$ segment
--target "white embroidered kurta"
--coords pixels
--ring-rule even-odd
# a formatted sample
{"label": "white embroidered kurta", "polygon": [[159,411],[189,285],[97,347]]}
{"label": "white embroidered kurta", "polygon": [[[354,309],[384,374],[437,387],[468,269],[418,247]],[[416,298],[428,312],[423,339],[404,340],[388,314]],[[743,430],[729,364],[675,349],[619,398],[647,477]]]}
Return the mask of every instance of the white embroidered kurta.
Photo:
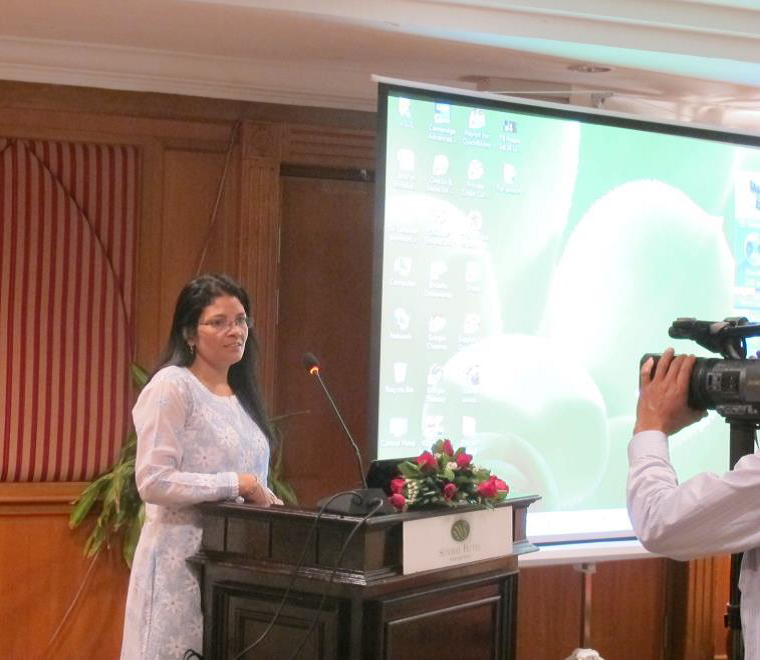
{"label": "white embroidered kurta", "polygon": [[760,454],[747,455],[740,459],[733,470],[721,476],[710,473],[702,473],[679,485],[670,462],[666,435],[657,431],[647,431],[635,435],[629,444],[628,509],[635,533],[647,550],[676,559],[685,560],[707,555],[744,553],[740,576],[742,630],[745,646],[745,660],[760,660]]}
{"label": "white embroidered kurta", "polygon": [[238,495],[237,473],[251,473],[262,483],[266,483],[269,455],[267,439],[234,396],[226,397],[213,394],[186,368],[166,367],[157,373],[142,391],[132,413],[138,438],[135,474],[140,495],[146,503],[146,518],[135,554],[130,578],[121,655],[122,660],[147,660],[181,658],[188,648],[202,653],[202,622],[199,583],[185,560],[199,550],[201,538],[200,514],[193,505],[200,502],[233,499]]}

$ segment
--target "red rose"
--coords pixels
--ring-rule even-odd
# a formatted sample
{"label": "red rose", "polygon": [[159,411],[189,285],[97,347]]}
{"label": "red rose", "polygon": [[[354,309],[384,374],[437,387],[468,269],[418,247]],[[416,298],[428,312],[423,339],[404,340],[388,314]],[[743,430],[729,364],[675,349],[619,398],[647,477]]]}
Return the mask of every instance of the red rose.
{"label": "red rose", "polygon": [[468,468],[472,460],[472,455],[465,453],[461,453],[456,460],[457,466],[460,468]]}
{"label": "red rose", "polygon": [[437,460],[430,451],[425,451],[417,458],[418,466],[424,469],[437,470],[438,466]]}
{"label": "red rose", "polygon": [[478,486],[477,491],[482,497],[489,498],[497,496],[498,490],[495,482],[494,482],[492,478],[482,483]]}
{"label": "red rose", "polygon": [[396,493],[390,496],[389,500],[392,505],[395,508],[400,511],[404,509],[406,505],[406,500],[403,495],[399,494],[400,493]]}
{"label": "red rose", "polygon": [[401,477],[395,478],[390,482],[390,488],[393,494],[403,494],[404,489],[406,485],[406,479]]}
{"label": "red rose", "polygon": [[442,449],[443,453],[444,453],[449,456],[453,456],[454,452],[453,447],[449,439],[445,439],[443,440]]}
{"label": "red rose", "polygon": [[443,493],[445,498],[449,500],[453,499],[459,489],[454,483],[449,483],[444,486]]}
{"label": "red rose", "polygon": [[504,491],[508,493],[509,491],[509,486],[503,481],[497,477],[491,477],[497,489],[500,493]]}

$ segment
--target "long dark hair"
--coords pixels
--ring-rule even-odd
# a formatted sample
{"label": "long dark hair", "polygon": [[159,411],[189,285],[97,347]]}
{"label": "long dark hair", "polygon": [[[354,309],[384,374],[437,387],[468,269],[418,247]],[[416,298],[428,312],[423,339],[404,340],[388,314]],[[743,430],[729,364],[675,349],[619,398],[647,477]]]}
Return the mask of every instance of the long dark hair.
{"label": "long dark hair", "polygon": [[[247,292],[235,281],[225,274],[206,274],[193,279],[184,286],[177,299],[169,338],[157,366],[156,371],[168,365],[187,367],[192,364],[194,357],[186,340],[196,334],[198,321],[203,310],[219,296],[227,295],[237,298],[244,308],[246,315],[250,316],[250,304]],[[255,371],[258,354],[258,346],[252,331],[248,334],[241,360],[231,366],[228,372],[228,383],[243,407],[260,428],[271,444],[273,439],[273,434],[266,416],[255,379]]]}

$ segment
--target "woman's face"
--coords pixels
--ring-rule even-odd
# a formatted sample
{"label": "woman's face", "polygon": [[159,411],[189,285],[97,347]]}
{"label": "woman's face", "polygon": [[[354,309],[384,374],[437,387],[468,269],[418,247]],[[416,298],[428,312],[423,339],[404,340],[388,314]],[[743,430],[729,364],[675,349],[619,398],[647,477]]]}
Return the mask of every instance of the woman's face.
{"label": "woman's face", "polygon": [[204,361],[210,366],[217,370],[227,369],[242,358],[249,331],[247,324],[249,322],[242,304],[235,296],[223,295],[216,298],[206,307],[201,312],[196,330],[195,343],[195,359]]}

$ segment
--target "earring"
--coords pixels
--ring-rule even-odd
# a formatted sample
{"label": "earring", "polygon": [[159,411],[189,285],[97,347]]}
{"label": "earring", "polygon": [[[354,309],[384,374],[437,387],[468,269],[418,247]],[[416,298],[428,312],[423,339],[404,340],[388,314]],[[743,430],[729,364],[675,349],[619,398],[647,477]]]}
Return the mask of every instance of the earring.
{"label": "earring", "polygon": [[194,344],[189,344],[188,342],[188,346],[191,356],[195,356],[195,352],[196,348]]}

